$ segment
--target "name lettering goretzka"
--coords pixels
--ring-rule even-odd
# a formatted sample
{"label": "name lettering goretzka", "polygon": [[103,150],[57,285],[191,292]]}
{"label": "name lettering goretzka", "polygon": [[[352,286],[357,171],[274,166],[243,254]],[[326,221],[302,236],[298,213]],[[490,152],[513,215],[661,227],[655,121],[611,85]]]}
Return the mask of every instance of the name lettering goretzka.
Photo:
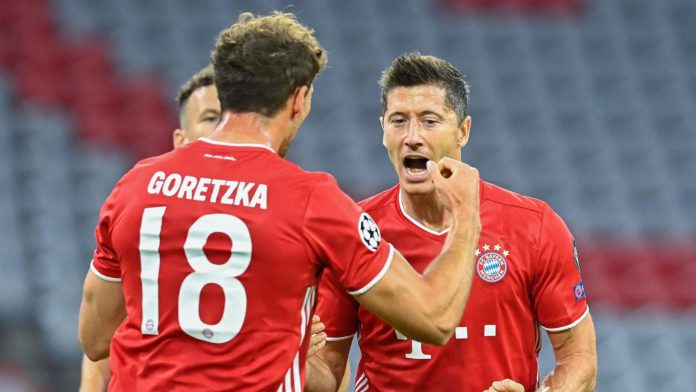
{"label": "name lettering goretzka", "polygon": [[189,176],[176,173],[167,174],[162,171],[157,171],[152,176],[147,188],[149,194],[166,196],[198,201],[265,209],[267,208],[267,185],[248,182]]}

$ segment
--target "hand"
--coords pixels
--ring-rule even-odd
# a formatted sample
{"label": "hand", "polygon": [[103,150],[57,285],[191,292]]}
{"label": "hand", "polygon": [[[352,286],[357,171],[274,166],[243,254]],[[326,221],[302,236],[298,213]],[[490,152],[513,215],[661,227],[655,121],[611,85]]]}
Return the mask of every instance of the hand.
{"label": "hand", "polygon": [[323,332],[326,326],[320,321],[320,317],[317,315],[313,315],[311,327],[311,332],[310,345],[308,353],[308,358],[314,355],[325,346],[326,342],[327,335]]}
{"label": "hand", "polygon": [[508,379],[503,379],[505,380],[497,381],[493,382],[490,388],[483,392],[525,392],[524,386],[512,380]]}
{"label": "hand", "polygon": [[462,213],[466,215],[473,215],[478,219],[479,211],[479,189],[480,179],[478,170],[462,162],[449,158],[443,158],[439,162],[427,161],[427,168],[435,187],[438,196],[443,205],[455,215]]}

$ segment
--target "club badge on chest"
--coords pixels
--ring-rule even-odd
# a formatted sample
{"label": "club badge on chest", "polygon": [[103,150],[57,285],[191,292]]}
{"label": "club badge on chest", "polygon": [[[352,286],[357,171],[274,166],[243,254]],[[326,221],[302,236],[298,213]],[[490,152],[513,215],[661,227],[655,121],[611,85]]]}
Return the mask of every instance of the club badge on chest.
{"label": "club badge on chest", "polygon": [[492,246],[485,244],[481,248],[481,250],[477,248],[475,252],[477,258],[476,269],[479,277],[484,281],[490,283],[500,282],[506,275],[508,271],[508,263],[507,258],[509,255],[509,251],[503,249],[499,243]]}

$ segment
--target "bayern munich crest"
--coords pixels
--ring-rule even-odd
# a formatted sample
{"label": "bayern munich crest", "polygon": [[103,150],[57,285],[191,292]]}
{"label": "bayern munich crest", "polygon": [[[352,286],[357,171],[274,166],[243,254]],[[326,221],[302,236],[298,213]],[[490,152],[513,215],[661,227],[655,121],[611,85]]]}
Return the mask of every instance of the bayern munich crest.
{"label": "bayern munich crest", "polygon": [[508,269],[508,263],[506,257],[510,253],[506,250],[502,250],[500,245],[496,244],[491,251],[490,245],[483,245],[483,253],[477,249],[476,254],[478,258],[476,267],[479,277],[486,282],[493,283],[497,282],[503,279],[507,273]]}

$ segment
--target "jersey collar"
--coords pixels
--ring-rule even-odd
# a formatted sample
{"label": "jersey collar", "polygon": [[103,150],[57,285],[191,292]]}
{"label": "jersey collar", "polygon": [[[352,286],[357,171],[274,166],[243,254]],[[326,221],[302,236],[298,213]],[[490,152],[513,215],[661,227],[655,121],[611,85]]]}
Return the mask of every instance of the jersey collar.
{"label": "jersey collar", "polygon": [[208,138],[203,137],[198,139],[200,141],[205,142],[210,144],[226,146],[235,147],[244,147],[261,148],[266,149],[274,153],[277,152],[267,145],[260,144],[244,143],[231,143],[212,140]]}
{"label": "jersey collar", "polygon": [[441,236],[447,234],[450,229],[448,228],[438,232],[427,227],[422,224],[417,220],[411,216],[407,213],[402,200],[402,190],[399,186],[399,191],[397,196],[398,198],[399,209],[403,216],[413,224],[420,229],[426,232],[437,236]]}

